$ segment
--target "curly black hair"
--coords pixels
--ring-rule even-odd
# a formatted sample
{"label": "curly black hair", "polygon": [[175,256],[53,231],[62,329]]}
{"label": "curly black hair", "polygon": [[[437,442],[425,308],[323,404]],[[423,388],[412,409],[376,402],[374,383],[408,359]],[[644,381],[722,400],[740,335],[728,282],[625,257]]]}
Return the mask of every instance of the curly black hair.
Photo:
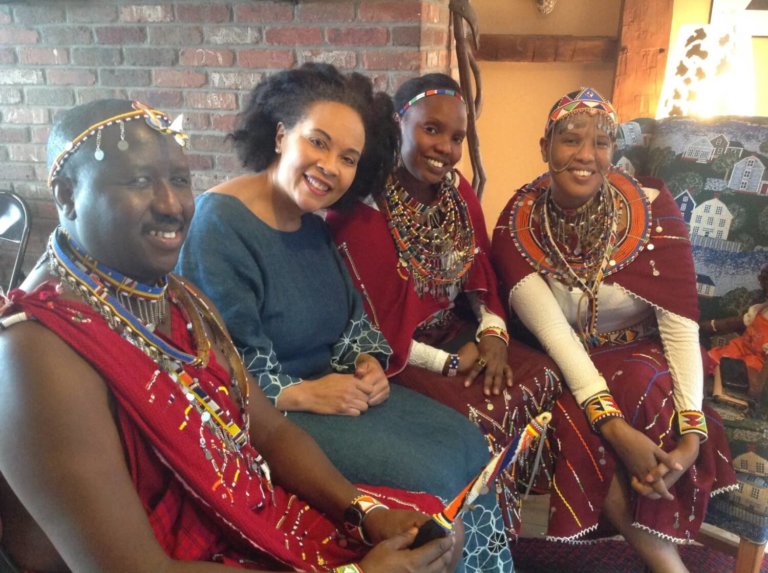
{"label": "curly black hair", "polygon": [[355,110],[362,119],[365,131],[365,144],[354,179],[349,189],[333,207],[338,208],[347,205],[381,187],[394,166],[399,134],[398,126],[393,118],[394,111],[391,98],[383,92],[374,92],[371,80],[360,73],[343,74],[331,64],[307,63],[299,67],[281,71],[265,78],[251,92],[249,102],[239,117],[236,129],[228,136],[233,142],[239,159],[244,167],[257,171],[265,170],[276,158],[275,143],[278,122],[290,129],[304,117],[309,107],[316,102],[324,101],[341,103]]}
{"label": "curly black hair", "polygon": [[398,89],[393,97],[395,109],[399,111],[415,96],[429,90],[436,89],[450,89],[462,94],[461,86],[452,77],[442,73],[431,73],[410,79],[403,83]]}

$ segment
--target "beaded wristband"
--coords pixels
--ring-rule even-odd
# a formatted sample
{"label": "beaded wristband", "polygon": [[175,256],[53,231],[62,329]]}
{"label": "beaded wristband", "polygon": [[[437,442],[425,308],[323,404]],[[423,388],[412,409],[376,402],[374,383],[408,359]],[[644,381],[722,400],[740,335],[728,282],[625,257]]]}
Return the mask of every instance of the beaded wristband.
{"label": "beaded wristband", "polygon": [[363,494],[353,499],[345,512],[345,528],[348,534],[353,537],[370,546],[371,544],[365,536],[363,528],[363,523],[366,516],[373,511],[377,509],[389,509],[389,507],[371,496]]}
{"label": "beaded wristband", "polygon": [[509,345],[510,338],[508,332],[504,329],[500,327],[495,326],[491,326],[482,330],[479,334],[477,338],[478,340],[484,336],[496,336],[504,341],[506,345]]}
{"label": "beaded wristband", "polygon": [[694,410],[683,410],[676,413],[676,428],[679,435],[682,436],[688,433],[698,433],[702,441],[707,440],[708,434],[707,425],[705,416],[702,411]]}
{"label": "beaded wristband", "polygon": [[595,432],[598,432],[600,426],[611,417],[624,418],[623,414],[610,393],[606,392],[601,392],[588,400],[584,405],[584,409],[590,424]]}
{"label": "beaded wristband", "polygon": [[449,377],[453,377],[457,376],[460,359],[458,354],[450,354],[448,359],[443,369],[443,375]]}
{"label": "beaded wristband", "polygon": [[364,572],[361,566],[355,563],[344,565],[337,567],[332,570],[335,573],[364,573]]}

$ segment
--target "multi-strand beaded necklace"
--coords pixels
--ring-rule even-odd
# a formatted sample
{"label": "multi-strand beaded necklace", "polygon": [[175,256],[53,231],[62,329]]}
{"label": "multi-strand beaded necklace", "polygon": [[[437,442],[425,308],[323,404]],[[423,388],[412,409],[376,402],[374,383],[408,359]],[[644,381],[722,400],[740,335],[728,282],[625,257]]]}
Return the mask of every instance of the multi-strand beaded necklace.
{"label": "multi-strand beaded necklace", "polygon": [[[235,399],[239,404],[244,423],[243,429],[227,414],[185,369],[184,365],[203,368],[207,365],[211,349],[211,343],[200,315],[190,295],[182,284],[173,279],[165,280],[158,286],[144,285],[102,265],[84,253],[80,247],[60,229],[51,235],[47,252],[52,274],[58,277],[105,319],[110,328],[118,333],[159,365],[177,385],[199,415],[202,423],[209,428],[227,450],[236,451],[248,441],[247,394],[246,374],[234,347],[224,346],[223,350],[233,373],[232,389]],[[167,307],[169,294],[173,301],[181,306],[189,322],[196,349],[196,355],[188,354],[167,343],[129,309],[151,306],[162,300]],[[213,467],[219,473],[223,473],[224,467]],[[155,311],[146,313],[153,316],[160,314]],[[225,453],[221,459],[229,458]]]}
{"label": "multi-strand beaded necklace", "polygon": [[540,244],[553,266],[555,276],[569,288],[580,288],[583,292],[582,301],[586,302],[586,309],[582,309],[581,300],[579,306],[579,316],[586,316],[579,335],[589,347],[597,343],[597,294],[605,273],[612,261],[612,255],[617,244],[619,227],[623,210],[621,195],[607,180],[597,194],[584,205],[574,210],[567,211],[556,205],[551,195],[551,187],[540,198],[539,214]]}
{"label": "multi-strand beaded necklace", "polygon": [[455,185],[457,175],[454,170],[442,181],[434,204],[426,205],[411,197],[395,175],[391,175],[387,182],[384,195],[383,208],[399,255],[398,271],[404,278],[410,273],[417,293],[421,297],[426,293],[438,298],[454,298],[461,288],[473,263],[475,251],[475,237],[467,206]]}

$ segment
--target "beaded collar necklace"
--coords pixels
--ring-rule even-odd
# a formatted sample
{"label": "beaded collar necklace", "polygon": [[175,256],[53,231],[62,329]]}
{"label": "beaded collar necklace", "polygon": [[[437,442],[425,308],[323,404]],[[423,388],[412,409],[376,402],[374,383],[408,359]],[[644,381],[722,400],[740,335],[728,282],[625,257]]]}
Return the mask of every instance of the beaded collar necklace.
{"label": "beaded collar necklace", "polygon": [[577,210],[566,212],[556,205],[551,196],[551,187],[542,196],[542,204],[540,208],[540,244],[554,267],[557,278],[570,288],[579,287],[584,294],[579,302],[578,316],[585,316],[584,324],[579,323],[581,340],[589,347],[597,343],[597,293],[610,263],[618,238],[618,228],[622,212],[620,193],[607,180],[595,197]]}
{"label": "beaded collar necklace", "polygon": [[[103,316],[113,330],[117,330],[156,361],[162,356],[185,364],[205,364],[211,343],[198,345],[198,356],[193,356],[176,349],[153,332],[158,323],[148,323],[133,313],[133,308],[143,308],[146,315],[158,317],[167,313],[167,283],[164,278],[161,286],[152,287],[127,278],[116,271],[105,267],[83,252],[79,246],[61,230],[57,229],[51,236],[47,248],[52,273],[61,278],[93,308]],[[153,306],[161,306],[165,308],[154,310]]]}
{"label": "beaded collar necklace", "polygon": [[412,198],[394,174],[389,177],[383,197],[383,207],[399,258],[397,271],[403,279],[412,276],[416,293],[421,297],[426,293],[438,298],[454,298],[467,277],[475,255],[475,237],[467,206],[456,187],[455,182],[458,175],[453,170],[440,184],[436,202],[432,205],[426,205]]}

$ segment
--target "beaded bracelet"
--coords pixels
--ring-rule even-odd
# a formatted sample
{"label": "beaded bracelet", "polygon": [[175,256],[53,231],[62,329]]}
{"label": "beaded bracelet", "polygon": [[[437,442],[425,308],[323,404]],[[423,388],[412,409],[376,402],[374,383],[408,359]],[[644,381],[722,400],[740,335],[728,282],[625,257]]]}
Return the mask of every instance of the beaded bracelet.
{"label": "beaded bracelet", "polygon": [[478,340],[484,336],[495,336],[503,340],[508,347],[510,338],[508,332],[504,329],[500,327],[496,326],[489,326],[480,332],[477,337]]}
{"label": "beaded bracelet", "polygon": [[443,375],[449,377],[453,377],[457,376],[460,359],[459,354],[450,354],[448,359],[443,369]]}
{"label": "beaded bracelet", "polygon": [[584,409],[590,424],[595,432],[598,432],[599,428],[604,422],[613,417],[624,418],[623,414],[610,393],[606,392],[601,392],[589,399],[584,405]]}
{"label": "beaded bracelet", "polygon": [[337,567],[332,570],[335,573],[365,573],[360,565],[355,563],[351,563]]}
{"label": "beaded bracelet", "polygon": [[367,545],[372,545],[365,536],[363,528],[363,523],[366,516],[376,509],[389,509],[389,507],[371,496],[363,494],[358,496],[351,501],[344,514],[344,524],[346,531],[350,536],[355,538]]}
{"label": "beaded bracelet", "polygon": [[705,416],[703,412],[698,410],[683,410],[676,413],[676,429],[679,435],[682,436],[688,433],[695,433],[699,435],[702,442],[706,440],[708,436],[707,424]]}

